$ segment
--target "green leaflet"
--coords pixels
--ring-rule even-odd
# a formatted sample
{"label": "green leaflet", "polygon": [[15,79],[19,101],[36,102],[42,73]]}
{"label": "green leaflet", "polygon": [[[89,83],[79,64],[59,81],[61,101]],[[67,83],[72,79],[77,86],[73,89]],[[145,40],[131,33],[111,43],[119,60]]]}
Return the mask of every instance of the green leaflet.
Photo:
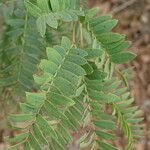
{"label": "green leaflet", "polygon": [[62,47],[65,48],[65,51],[69,50],[71,47],[71,43],[70,39],[66,37],[62,37],[61,44]]}
{"label": "green leaflet", "polygon": [[119,64],[129,61],[133,60],[136,56],[134,53],[130,52],[123,52],[116,54],[112,55],[112,58],[111,58],[114,63],[118,63]]}
{"label": "green leaflet", "polygon": [[23,35],[23,29],[15,29],[12,31],[7,32],[7,35],[11,38],[16,38]]}
{"label": "green leaflet", "polygon": [[115,138],[115,136],[109,133],[98,130],[96,131],[95,131],[97,136],[107,140],[114,140]]}
{"label": "green leaflet", "polygon": [[67,56],[69,57],[66,58],[67,61],[71,61],[76,64],[81,65],[85,65],[87,63],[86,59],[81,57],[81,56],[71,54]]}
{"label": "green leaflet", "polygon": [[35,119],[35,115],[31,114],[11,114],[13,115],[9,115],[8,120],[12,121],[13,122],[22,122],[31,121]]}
{"label": "green leaflet", "polygon": [[70,6],[72,9],[76,9],[77,0],[71,0],[70,2]]}
{"label": "green leaflet", "polygon": [[73,73],[65,69],[61,69],[59,73],[58,72],[58,76],[63,78],[67,80],[75,86],[77,86],[78,85],[79,77]]}
{"label": "green leaflet", "polygon": [[43,104],[45,99],[46,99],[46,96],[44,92],[42,93],[32,93],[26,92],[26,95],[27,103],[35,107],[39,107]]}
{"label": "green leaflet", "polygon": [[59,65],[63,58],[62,57],[59,53],[59,51],[58,53],[55,49],[51,48],[47,48],[47,51],[46,49],[48,59],[55,63],[55,64]]}
{"label": "green leaflet", "polygon": [[24,103],[20,103],[20,107],[23,113],[32,113],[30,114],[34,113],[32,114],[37,113],[37,108],[34,107],[34,106]]}
{"label": "green leaflet", "polygon": [[22,145],[24,145],[24,150],[28,150],[31,149],[31,148],[28,142],[26,142]]}
{"label": "green leaflet", "polygon": [[41,115],[38,115],[36,118],[37,123],[39,127],[41,130],[42,132],[43,130],[44,135],[47,135],[51,137],[52,138],[57,139],[57,135],[54,130],[48,123]]}
{"label": "green leaflet", "polygon": [[81,115],[82,117],[82,112],[80,112],[80,111],[76,106],[72,106],[71,108],[70,106],[69,112],[76,118],[78,118],[76,119],[80,122],[82,119]]}
{"label": "green leaflet", "polygon": [[115,130],[116,127],[114,123],[113,122],[101,120],[102,121],[94,121],[94,124],[98,127],[108,130]]}
{"label": "green leaflet", "polygon": [[16,82],[16,77],[7,77],[9,78],[1,79],[0,82],[0,87],[5,86],[9,86],[13,83],[14,83],[15,80]]}
{"label": "green leaflet", "polygon": [[49,7],[48,0],[37,0],[37,6],[45,13],[49,13],[50,11]]}
{"label": "green leaflet", "polygon": [[39,130],[41,129],[37,126],[39,125],[33,124],[32,127],[34,134],[35,138],[37,139],[40,144],[41,145],[46,146],[44,145],[48,145],[48,143],[43,134],[41,133],[43,132]]}
{"label": "green leaflet", "polygon": [[121,109],[122,106],[122,108],[127,107],[133,103],[134,101],[134,99],[132,98],[128,100],[124,100],[127,101],[125,103],[123,102],[118,104],[118,105]]}
{"label": "green leaflet", "polygon": [[137,125],[139,126],[134,125],[136,126],[131,126],[132,131],[133,130],[142,129],[146,126],[144,125]]}
{"label": "green leaflet", "polygon": [[88,56],[85,58],[89,59],[99,57],[103,54],[103,51],[100,49],[89,49],[87,50]]}
{"label": "green leaflet", "polygon": [[66,79],[65,79],[62,77],[57,77],[54,82],[54,85],[63,93],[65,93],[63,94],[68,96],[71,95],[75,95],[76,89],[76,88],[71,82]]}
{"label": "green leaflet", "polygon": [[89,11],[87,12],[87,16],[90,18],[94,17],[100,10],[100,8],[99,7],[96,7],[92,8],[86,11]]}
{"label": "green leaflet", "polygon": [[97,36],[98,40],[100,41],[105,45],[111,43],[117,42],[125,38],[125,36],[123,35],[121,35],[117,33],[109,32],[111,33],[104,33]]}
{"label": "green leaflet", "polygon": [[55,12],[60,10],[60,0],[50,0],[51,6],[53,11]]}
{"label": "green leaflet", "polygon": [[82,56],[80,57],[84,57],[88,55],[89,54],[85,51],[81,49],[77,48],[72,48],[71,51],[72,54]]}
{"label": "green leaflet", "polygon": [[5,137],[5,141],[12,143],[20,141],[18,142],[20,142],[25,139],[29,136],[29,133],[23,133],[19,134],[14,137]]}
{"label": "green leaflet", "polygon": [[58,26],[58,22],[54,15],[55,14],[50,13],[48,14],[44,15],[46,14],[44,14],[39,17],[38,18],[36,24],[37,24],[37,28],[43,38],[44,34],[45,36],[46,30],[46,24],[47,24],[51,27],[56,29]]}
{"label": "green leaflet", "polygon": [[98,142],[98,143],[103,150],[118,150],[118,149],[111,145],[105,142],[99,141]]}
{"label": "green leaflet", "polygon": [[102,106],[98,103],[100,102],[95,101],[91,101],[89,102],[92,109],[96,111],[98,110],[98,112],[101,108]]}
{"label": "green leaflet", "polygon": [[30,133],[29,138],[29,142],[32,148],[37,150],[41,150],[41,146],[39,144],[37,140],[32,133]]}
{"label": "green leaflet", "polygon": [[144,120],[144,118],[140,117],[142,118],[129,119],[127,119],[128,123],[138,123]]}
{"label": "green leaflet", "polygon": [[79,127],[80,125],[79,119],[78,121],[77,118],[74,116],[73,115],[70,111],[66,111],[65,114],[74,127]]}
{"label": "green leaflet", "polygon": [[112,30],[110,29],[112,29],[116,26],[118,21],[114,19],[113,20],[109,20],[95,26],[93,29],[96,33],[97,34],[101,34],[107,32]]}
{"label": "green leaflet", "polygon": [[93,110],[92,113],[97,119],[109,121],[112,121],[116,118],[114,116],[110,115],[107,114],[101,111],[100,110],[99,112],[100,106],[98,110]]}
{"label": "green leaflet", "polygon": [[[91,134],[89,139],[84,142],[83,141],[80,145],[80,148],[87,148],[92,146],[90,145],[94,145],[92,142],[92,140],[94,136],[94,134]],[[86,135],[86,134],[82,136],[84,137],[80,137],[84,139],[84,138],[88,138],[86,136],[90,136],[88,134]],[[81,138],[81,140],[82,140],[82,139]],[[95,145],[96,147],[96,144]]]}
{"label": "green leaflet", "polygon": [[66,69],[71,72],[78,76],[82,76],[87,74],[86,73],[84,69],[80,66],[72,62],[68,61],[67,60],[64,64],[63,68]]}
{"label": "green leaflet", "polygon": [[44,15],[42,16],[40,16],[37,20],[36,25],[37,23],[37,28],[43,38],[46,32],[46,19]]}
{"label": "green leaflet", "polygon": [[79,97],[83,91],[85,87],[84,83],[83,85],[82,85],[77,89],[76,93],[76,97]]}
{"label": "green leaflet", "polygon": [[106,82],[105,82],[98,80],[88,80],[86,81],[88,85],[91,89],[99,91],[108,92],[112,91],[117,88],[121,85],[121,81],[114,81],[113,83],[109,83],[108,85],[108,81]]}
{"label": "green leaflet", "polygon": [[127,92],[128,88],[126,87],[119,89],[113,93],[119,96],[126,92]]}
{"label": "green leaflet", "polygon": [[88,78],[91,80],[98,80],[96,79],[102,80],[106,78],[107,74],[101,70],[93,70],[93,72],[92,73],[88,75]]}
{"label": "green leaflet", "polygon": [[58,139],[60,147],[61,146],[64,150],[67,145],[67,142],[62,136],[60,133],[56,132],[57,134]]}
{"label": "green leaflet", "polygon": [[96,100],[100,102],[111,103],[121,101],[121,98],[115,95],[110,93],[108,94],[102,92],[98,92],[93,90],[89,90],[89,95],[91,98]]}
{"label": "green leaflet", "polygon": [[[62,145],[61,144],[61,143],[55,140],[52,140],[52,146],[56,148],[57,149],[61,150],[65,150],[64,146]],[[54,148],[53,147],[53,149],[54,149]]]}
{"label": "green leaflet", "polygon": [[24,25],[25,21],[22,19],[9,19],[8,22],[9,25],[14,27],[18,26],[16,27],[22,27]]}
{"label": "green leaflet", "polygon": [[28,0],[26,0],[25,3],[25,5],[27,9],[32,15],[36,17],[37,17],[38,15],[39,17],[42,12],[40,8],[32,3]]}
{"label": "green leaflet", "polygon": [[61,14],[56,14],[59,15],[60,19],[65,22],[71,22],[72,20],[72,16],[68,13],[66,12],[68,11],[65,11],[61,12]]}
{"label": "green leaflet", "polygon": [[[40,67],[44,72],[54,75],[55,74],[57,69],[58,69],[58,64],[57,66],[54,62],[44,59],[45,60],[41,60]],[[50,65],[51,67],[52,68],[49,67]]]}
{"label": "green leaflet", "polygon": [[75,104],[75,102],[71,99],[65,96],[52,92],[48,93],[48,99],[53,103],[56,105],[63,105],[69,107],[67,106],[71,106]]}
{"label": "green leaflet", "polygon": [[86,72],[87,76],[88,75],[92,74],[94,70],[93,70],[92,66],[88,63],[82,66]]}
{"label": "green leaflet", "polygon": [[37,84],[42,85],[43,85],[51,81],[52,79],[52,75],[48,73],[42,73],[44,74],[40,76],[34,75],[34,79]]}
{"label": "green leaflet", "polygon": [[58,25],[58,21],[57,20],[53,14],[50,13],[44,17],[46,17],[46,23],[51,27],[57,29]]}
{"label": "green leaflet", "polygon": [[70,129],[75,131],[76,129],[69,120],[66,116],[66,115],[62,113],[62,112],[57,109],[57,107],[56,107],[51,103],[47,101],[46,101],[44,106],[50,118],[52,117],[56,117],[58,120],[58,118],[61,119],[62,123],[61,121],[62,125],[63,125],[67,127],[67,128],[71,128]]}
{"label": "green leaflet", "polygon": [[107,16],[103,16],[97,17],[93,19],[91,19],[90,24],[91,26],[95,26],[99,24],[104,22],[105,21],[109,20],[113,17],[110,15],[105,15]]}
{"label": "green leaflet", "polygon": [[68,141],[72,141],[72,137],[68,131],[60,124],[58,126],[58,132]]}
{"label": "green leaflet", "polygon": [[136,111],[138,108],[139,107],[136,106],[132,107],[121,110],[122,113],[131,113],[132,111],[132,113]]}
{"label": "green leaflet", "polygon": [[[124,50],[129,48],[131,44],[132,43],[127,41],[127,43],[125,40],[125,42],[121,40],[121,42],[117,42],[117,46],[116,47],[116,43],[110,44],[106,46],[108,46],[107,51],[109,54],[113,54],[118,53],[124,51]],[[118,43],[119,43],[119,44],[118,45]]]}

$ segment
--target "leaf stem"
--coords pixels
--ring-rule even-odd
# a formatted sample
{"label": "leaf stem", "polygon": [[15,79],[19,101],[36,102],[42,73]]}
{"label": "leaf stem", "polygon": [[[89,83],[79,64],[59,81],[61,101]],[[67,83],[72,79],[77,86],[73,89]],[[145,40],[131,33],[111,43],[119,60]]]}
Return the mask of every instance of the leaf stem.
{"label": "leaf stem", "polygon": [[21,51],[21,55],[19,59],[20,59],[19,70],[17,78],[18,82],[20,82],[20,75],[22,67],[22,62],[23,64],[22,60],[24,56],[24,48],[26,41],[25,41],[27,29],[28,21],[28,15],[26,14],[25,18],[24,31],[23,35],[21,39],[22,45]]}
{"label": "leaf stem", "polygon": [[118,75],[119,74],[123,81],[126,87],[129,87],[128,82],[126,78],[120,70],[117,70]]}
{"label": "leaf stem", "polygon": [[[84,45],[83,42],[83,25],[80,21],[80,26],[79,24],[80,28],[80,43],[82,49]],[[80,7],[80,11],[82,11],[82,4]]]}
{"label": "leaf stem", "polygon": [[83,26],[81,22],[80,24],[80,41],[81,47],[82,49],[84,45],[83,42]]}
{"label": "leaf stem", "polygon": [[73,22],[73,28],[72,41],[73,45],[75,45],[76,41],[76,22]]}

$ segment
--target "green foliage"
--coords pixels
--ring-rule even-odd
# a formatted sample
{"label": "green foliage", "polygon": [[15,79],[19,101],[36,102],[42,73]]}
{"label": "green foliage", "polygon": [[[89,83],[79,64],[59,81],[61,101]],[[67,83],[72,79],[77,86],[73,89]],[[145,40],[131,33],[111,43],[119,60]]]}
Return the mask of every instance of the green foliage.
{"label": "green foliage", "polygon": [[135,54],[134,54],[130,52],[124,52],[124,50],[128,48],[130,44],[130,43],[125,41],[125,35],[122,35],[117,33],[109,32],[112,29],[116,26],[117,22],[117,20],[113,19],[112,20],[112,16],[102,16],[90,20],[89,23],[92,31],[97,40],[101,43],[102,48],[109,54],[112,61],[112,62],[117,63],[123,63],[132,60],[134,57],[135,59]]}
{"label": "green foliage", "polygon": [[[111,31],[116,25],[117,21],[108,15],[99,17],[94,17],[97,13],[98,8],[87,10],[85,0],[80,5],[79,1],[73,0],[38,0],[34,1],[24,0],[17,0],[14,4],[11,14],[9,11],[10,3],[3,5],[5,9],[3,11],[6,29],[3,34],[3,40],[0,47],[0,63],[2,61],[0,81],[2,89],[13,88],[14,90],[19,89],[15,94],[19,95],[20,91],[26,95],[24,102],[20,103],[19,113],[13,113],[6,118],[11,122],[12,127],[18,131],[17,135],[13,137],[6,137],[5,139],[9,145],[9,149],[22,149],[26,150],[33,149],[38,150],[47,149],[54,150],[61,149],[65,150],[70,148],[72,143],[77,140],[79,149],[90,149],[117,150],[117,147],[113,144],[117,139],[116,130],[121,130],[124,134],[127,147],[125,149],[129,150],[133,149],[133,143],[141,137],[143,125],[140,124],[143,118],[141,118],[139,108],[133,105],[134,100],[130,95],[128,84],[128,70],[116,70],[115,64],[124,63],[133,59],[136,55],[126,50],[130,46],[130,42],[125,41],[125,36]],[[20,95],[24,100],[24,95]],[[73,136],[77,135],[78,139]]]}
{"label": "green foliage", "polygon": [[[27,9],[33,16],[37,17],[37,23],[36,21],[38,31],[40,32],[41,36],[44,36],[46,32],[46,24],[51,27],[53,28],[57,28],[58,26],[58,21],[60,20],[65,22],[69,22],[76,21],[78,20],[78,16],[83,16],[84,14],[83,12],[78,10],[74,9],[74,3],[76,2],[67,1],[69,0],[50,0],[50,6],[47,0],[41,0],[39,1],[37,0],[37,5],[34,4],[27,0],[25,3]],[[75,0],[74,0],[72,1],[77,1]],[[49,7],[51,6],[51,8]]]}
{"label": "green foliage", "polygon": [[[1,51],[2,55],[3,64],[1,69],[2,79],[0,79],[1,86],[9,86],[13,84],[16,84],[20,86],[18,87],[22,87],[26,90],[30,90],[33,89],[33,73],[36,71],[37,65],[44,52],[44,46],[43,41],[39,34],[34,26],[35,22],[35,20],[33,17],[29,17],[24,7],[22,2],[18,2],[18,6],[14,11],[11,16],[8,14],[8,18],[6,18],[6,22],[8,26],[7,28],[8,28],[5,34],[6,34],[8,40],[7,42],[9,43],[4,43],[5,46],[1,48],[3,48],[2,53]],[[4,9],[4,14],[8,13],[6,9],[5,11]]]}

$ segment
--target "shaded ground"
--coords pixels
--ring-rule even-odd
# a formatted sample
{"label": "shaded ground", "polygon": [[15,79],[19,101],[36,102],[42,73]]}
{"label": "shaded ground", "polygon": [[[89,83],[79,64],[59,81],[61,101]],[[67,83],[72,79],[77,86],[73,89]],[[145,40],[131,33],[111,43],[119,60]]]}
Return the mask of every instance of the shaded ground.
{"label": "shaded ground", "polygon": [[99,5],[103,13],[113,13],[115,18],[119,19],[119,24],[117,28],[116,27],[117,32],[126,34],[128,39],[132,41],[133,45],[131,49],[134,52],[138,55],[136,59],[131,63],[135,67],[134,72],[134,77],[130,84],[131,84],[131,88],[137,104],[142,108],[145,119],[144,121],[146,125],[145,132],[145,136],[139,143],[135,149],[138,150],[150,150],[150,1],[148,0],[89,0],[89,7],[97,5]]}

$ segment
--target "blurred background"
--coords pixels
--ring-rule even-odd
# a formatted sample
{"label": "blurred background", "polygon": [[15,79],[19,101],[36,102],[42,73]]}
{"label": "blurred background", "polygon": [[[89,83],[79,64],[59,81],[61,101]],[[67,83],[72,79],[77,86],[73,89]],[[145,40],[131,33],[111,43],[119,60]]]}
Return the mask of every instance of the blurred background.
{"label": "blurred background", "polygon": [[142,109],[144,118],[144,123],[146,124],[145,131],[145,137],[137,144],[135,149],[138,150],[150,150],[150,0],[88,0],[89,2],[88,3],[89,7],[97,6],[100,7],[100,14],[113,14],[114,18],[115,18],[119,20],[119,24],[115,30],[120,33],[126,34],[128,39],[133,43],[131,48],[130,49],[138,55],[137,58],[130,64],[136,68],[134,68],[133,79],[130,83],[131,86],[132,94],[135,98],[136,102],[137,105]]}
{"label": "blurred background", "polygon": [[[119,20],[119,24],[115,30],[120,33],[126,34],[128,39],[129,40],[133,43],[131,48],[130,49],[138,55],[136,59],[130,64],[134,67],[133,78],[130,82],[130,83],[132,94],[135,97],[136,103],[142,110],[143,112],[145,127],[145,135],[143,139],[136,144],[136,146],[135,150],[150,150],[150,0],[88,0],[88,7],[99,7],[100,9],[100,15],[105,14],[112,14],[115,18]],[[3,135],[5,131],[4,130],[0,130],[0,150],[2,149],[1,144],[3,141]],[[122,142],[120,138],[120,142],[118,143],[118,147],[122,147],[123,141]],[[0,18],[0,20],[0,34],[1,32],[1,25],[2,23]]]}

